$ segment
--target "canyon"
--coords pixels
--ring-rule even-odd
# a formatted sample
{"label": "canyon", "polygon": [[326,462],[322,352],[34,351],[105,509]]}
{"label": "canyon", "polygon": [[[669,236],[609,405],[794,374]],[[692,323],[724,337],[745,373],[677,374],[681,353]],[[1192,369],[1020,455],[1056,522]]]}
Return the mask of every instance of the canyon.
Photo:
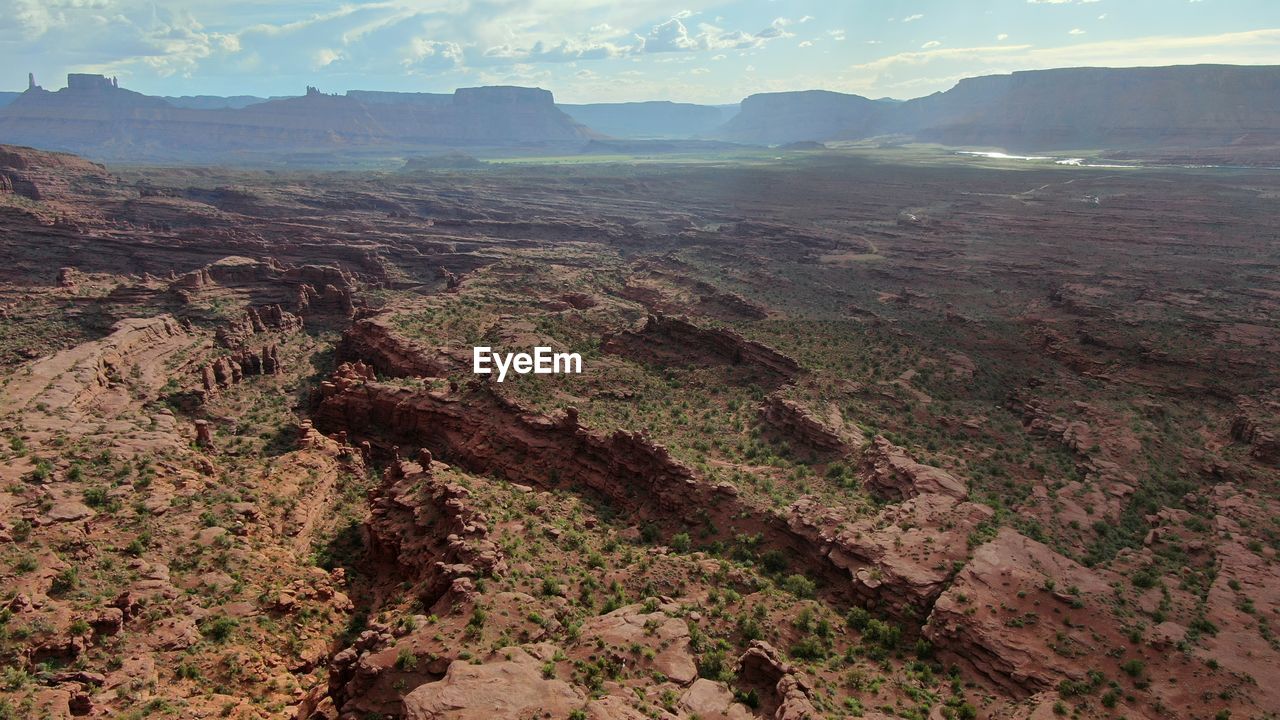
{"label": "canyon", "polygon": [[[1266,171],[969,164],[942,153],[921,164],[848,150],[748,163],[553,165],[360,172],[107,166],[64,154],[0,145],[0,632],[0,717],[355,718],[998,718],[1267,718],[1280,704],[1280,575],[1277,480],[1280,261],[1268,223],[1278,181]],[[475,374],[474,347],[506,353],[537,347],[582,357],[580,374]]]}

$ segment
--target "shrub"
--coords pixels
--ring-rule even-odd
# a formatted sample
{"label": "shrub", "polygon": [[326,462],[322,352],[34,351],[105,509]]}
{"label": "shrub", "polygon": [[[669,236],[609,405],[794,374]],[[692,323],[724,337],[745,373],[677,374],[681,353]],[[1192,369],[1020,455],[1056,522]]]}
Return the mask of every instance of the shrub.
{"label": "shrub", "polygon": [[776,549],[767,551],[760,556],[760,563],[765,570],[770,573],[781,573],[787,569],[788,562],[785,554]]}
{"label": "shrub", "polygon": [[85,488],[83,492],[83,498],[85,503],[91,507],[100,508],[106,506],[109,502],[109,498],[106,489],[100,486],[92,486],[94,487]]}
{"label": "shrub", "polygon": [[236,619],[222,615],[206,621],[201,629],[201,634],[216,642],[221,643],[228,640],[239,624]]}
{"label": "shrub", "polygon": [[1145,669],[1145,664],[1142,660],[1136,659],[1131,659],[1121,664],[1121,670],[1131,677],[1139,677]]}
{"label": "shrub", "polygon": [[657,541],[659,534],[659,529],[654,523],[647,523],[641,527],[640,534],[641,540],[647,544],[652,544]]}
{"label": "shrub", "polygon": [[878,645],[887,650],[892,649],[897,646],[901,638],[901,627],[872,618],[868,620],[862,634],[865,639]]}
{"label": "shrub", "polygon": [[697,664],[699,676],[714,681],[728,680],[730,673],[730,664],[727,660],[723,649],[715,649],[704,654],[698,658]]}
{"label": "shrub", "polygon": [[56,594],[65,593],[79,586],[78,570],[74,567],[69,567],[64,569],[54,576],[50,589],[50,593]]}
{"label": "shrub", "polygon": [[409,648],[402,648],[398,651],[395,663],[396,668],[402,671],[411,672],[417,667],[418,659],[416,655]]}
{"label": "shrub", "polygon": [[798,659],[809,660],[819,660],[825,656],[825,648],[819,639],[815,636],[810,635],[793,644],[790,651],[791,656]]}
{"label": "shrub", "polygon": [[782,584],[783,589],[796,596],[802,598],[809,598],[813,597],[816,591],[816,586],[814,582],[805,576],[798,574],[794,574],[786,577]]}

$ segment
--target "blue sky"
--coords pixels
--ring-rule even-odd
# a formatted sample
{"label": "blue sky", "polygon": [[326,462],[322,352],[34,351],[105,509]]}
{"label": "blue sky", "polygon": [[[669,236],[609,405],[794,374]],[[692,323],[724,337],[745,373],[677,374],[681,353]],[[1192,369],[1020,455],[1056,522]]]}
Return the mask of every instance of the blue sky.
{"label": "blue sky", "polygon": [[186,2],[127,0],[0,0],[0,88],[21,89],[30,70],[46,88],[62,87],[66,72],[99,72],[120,77],[120,85],[151,94],[298,95],[309,84],[330,92],[358,89],[440,92],[476,85],[513,84],[548,88],[562,103],[662,99],[716,103],[735,102],[753,92],[822,88],[879,97],[911,98],[946,89],[962,77],[1044,67],[1158,65],[1209,62],[1280,65],[1280,0],[497,0],[383,0],[375,3],[334,0],[193,0]]}

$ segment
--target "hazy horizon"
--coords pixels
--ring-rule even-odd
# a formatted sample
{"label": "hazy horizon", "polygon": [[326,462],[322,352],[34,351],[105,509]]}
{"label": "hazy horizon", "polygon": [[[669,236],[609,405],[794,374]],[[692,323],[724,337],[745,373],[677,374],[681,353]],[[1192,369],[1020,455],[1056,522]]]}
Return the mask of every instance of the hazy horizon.
{"label": "hazy horizon", "polygon": [[343,3],[336,0],[296,0],[264,6],[241,1],[156,4],[131,0],[5,0],[0,7],[15,22],[0,30],[0,59],[15,75],[1,84],[21,91],[29,71],[44,88],[60,89],[68,72],[87,72],[118,76],[121,86],[151,95],[298,96],[308,84],[337,93],[355,89],[447,93],[459,87],[487,85],[539,86],[553,91],[559,103],[666,101],[730,104],[757,92],[818,89],[905,100],[946,89],[965,77],[1060,67],[1125,67],[1199,64],[1280,65],[1280,5],[1262,0],[996,0],[967,3],[803,0],[783,3],[766,0],[618,2],[549,0],[390,0],[372,3]]}

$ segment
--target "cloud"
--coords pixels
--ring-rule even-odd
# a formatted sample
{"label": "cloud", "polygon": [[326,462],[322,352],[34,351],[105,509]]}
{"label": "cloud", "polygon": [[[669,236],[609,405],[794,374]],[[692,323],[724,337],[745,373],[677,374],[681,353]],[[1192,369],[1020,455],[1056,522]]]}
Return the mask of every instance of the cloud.
{"label": "cloud", "polygon": [[[100,0],[0,0],[0,67],[35,71],[39,80],[55,88],[66,71],[117,74],[128,88],[167,94],[190,92],[277,94],[301,91],[304,86],[446,91],[454,87],[488,83],[543,84],[565,97],[655,98],[678,96],[685,100],[723,101],[768,88],[832,87],[876,96],[921,94],[944,88],[960,77],[1038,67],[1209,62],[1255,64],[1280,62],[1280,40],[1272,30],[1199,37],[1149,37],[1097,43],[1088,37],[1114,4],[1092,9],[1088,0],[1008,0],[1036,19],[1018,27],[956,28],[953,35],[905,39],[857,30],[856,21],[884,18],[887,13],[855,10],[815,19],[785,3],[741,0],[403,0]],[[901,2],[897,21],[918,28],[940,19]],[[1115,33],[1127,26],[1116,10],[1105,20]],[[1057,37],[1032,47],[1022,40]],[[714,67],[716,72],[702,75],[689,68]],[[1088,9],[1077,18],[1063,20],[1063,15]],[[1180,4],[1184,12],[1209,6]],[[826,62],[811,62],[820,48]],[[1089,34],[1065,35],[1076,26]],[[889,55],[887,48],[914,50]],[[888,57],[860,62],[879,52]]]}
{"label": "cloud", "polygon": [[343,58],[342,52],[327,48],[323,48],[314,52],[312,66],[315,70],[326,67]]}
{"label": "cloud", "polygon": [[421,70],[440,71],[454,69],[461,65],[463,61],[463,48],[456,43],[444,41],[435,41],[422,38],[413,38],[409,45],[409,52],[401,63],[407,68]]}
{"label": "cloud", "polygon": [[863,94],[882,94],[909,91],[920,93],[944,89],[964,77],[1059,67],[1125,67],[1204,63],[1249,64],[1280,64],[1280,28],[1196,36],[1153,36],[1111,41],[1079,42],[1067,45],[1048,47],[1018,44],[950,48],[938,47],[896,54],[849,66],[830,87]]}
{"label": "cloud", "polygon": [[793,36],[785,29],[791,22],[785,18],[776,18],[768,27],[754,34],[739,30],[729,31],[707,23],[700,24],[692,33],[680,19],[675,17],[652,27],[646,35],[638,37],[641,42],[638,49],[646,53],[691,52],[710,50],[743,49],[760,47],[768,41]]}

